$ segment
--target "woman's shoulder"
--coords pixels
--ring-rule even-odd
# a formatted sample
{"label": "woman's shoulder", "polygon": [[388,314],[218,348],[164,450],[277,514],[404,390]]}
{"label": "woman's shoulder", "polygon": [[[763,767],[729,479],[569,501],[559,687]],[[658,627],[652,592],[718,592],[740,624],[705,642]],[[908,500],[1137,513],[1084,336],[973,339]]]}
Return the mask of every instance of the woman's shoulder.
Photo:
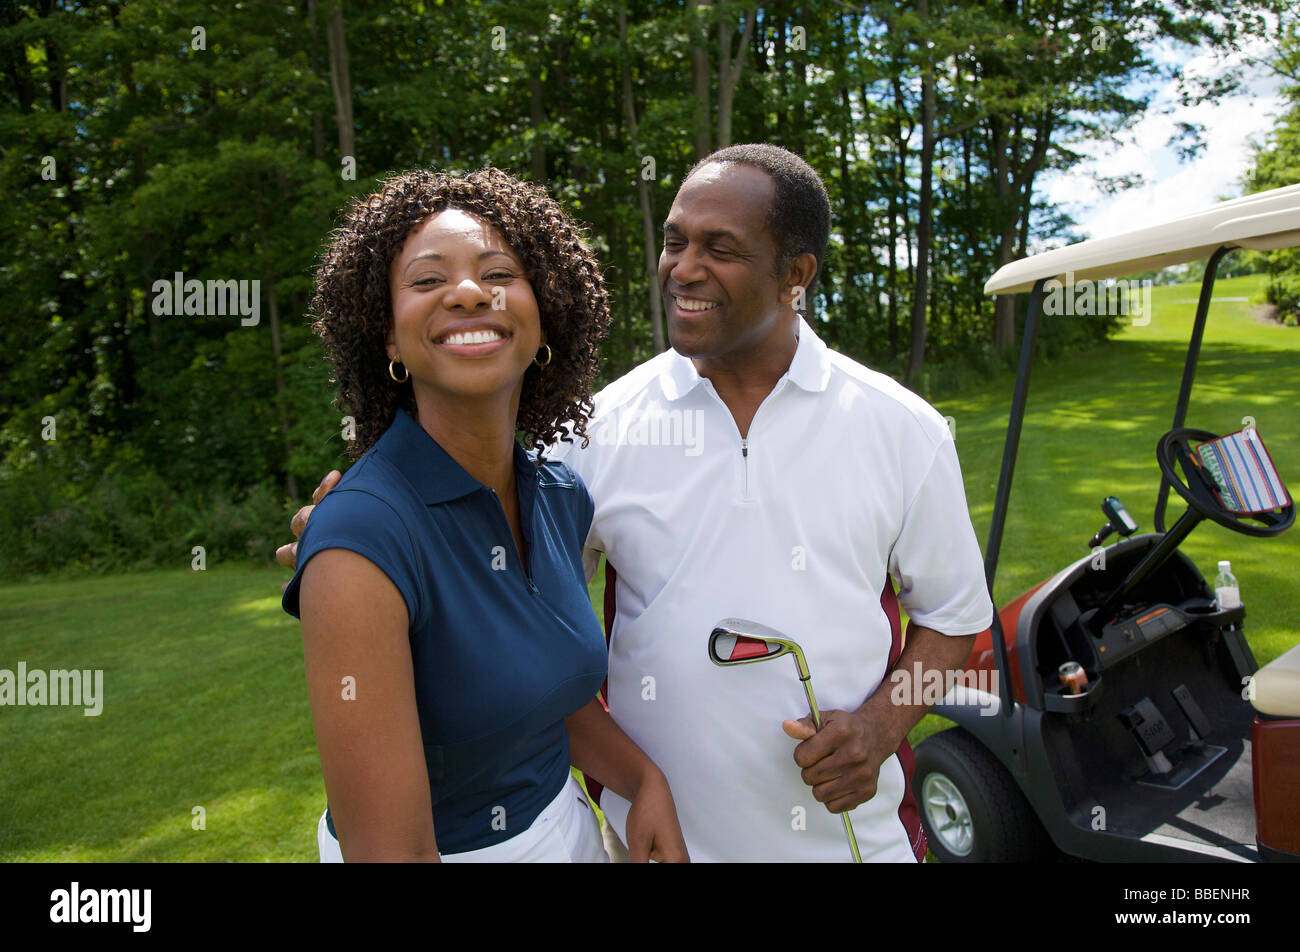
{"label": "woman's shoulder", "polygon": [[373,540],[401,550],[409,558],[416,549],[409,528],[423,508],[421,501],[402,477],[380,457],[367,453],[357,460],[340,481],[312,510],[300,541],[300,548],[319,549],[344,539]]}
{"label": "woman's shoulder", "polygon": [[402,595],[411,619],[418,618],[422,603],[421,588],[425,574],[419,549],[409,527],[413,524],[409,500],[399,480],[394,480],[382,472],[382,461],[363,455],[332,490],[312,509],[298,543],[296,572],[281,600],[286,610],[297,617],[299,588],[308,565],[317,554],[330,549],[344,549],[364,557],[382,570]]}

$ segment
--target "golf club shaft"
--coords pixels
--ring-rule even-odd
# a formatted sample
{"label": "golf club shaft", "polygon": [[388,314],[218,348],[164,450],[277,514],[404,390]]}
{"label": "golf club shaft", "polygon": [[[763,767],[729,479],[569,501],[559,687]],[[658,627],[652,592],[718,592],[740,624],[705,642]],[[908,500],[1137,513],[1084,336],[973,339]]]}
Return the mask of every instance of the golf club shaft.
{"label": "golf club shaft", "polygon": [[[811,682],[811,675],[806,679],[802,679],[812,718],[816,730],[820,731],[822,726],[819,708],[816,701]],[[859,849],[849,815],[845,812],[841,814],[854,863],[861,863],[861,859]]]}
{"label": "golf club shaft", "polygon": [[811,676],[806,679],[801,679],[805,688],[805,692],[810,708],[811,715],[815,729],[820,732],[822,726],[819,709],[814,695],[811,683]]}
{"label": "golf club shaft", "polygon": [[861,858],[855,835],[849,815],[846,811],[845,813],[841,814],[846,832],[854,863],[861,863]]}

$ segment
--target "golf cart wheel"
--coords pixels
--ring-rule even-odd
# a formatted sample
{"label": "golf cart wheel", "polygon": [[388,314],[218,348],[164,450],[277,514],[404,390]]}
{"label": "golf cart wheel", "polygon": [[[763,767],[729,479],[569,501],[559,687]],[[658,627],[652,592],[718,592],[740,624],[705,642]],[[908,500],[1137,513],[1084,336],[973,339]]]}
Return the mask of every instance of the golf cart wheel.
{"label": "golf cart wheel", "polygon": [[964,729],[951,727],[922,741],[915,750],[916,766],[912,785],[929,845],[935,857],[946,863],[1030,862],[1044,858],[1050,844],[1044,829],[1011,776],[993,754]]}

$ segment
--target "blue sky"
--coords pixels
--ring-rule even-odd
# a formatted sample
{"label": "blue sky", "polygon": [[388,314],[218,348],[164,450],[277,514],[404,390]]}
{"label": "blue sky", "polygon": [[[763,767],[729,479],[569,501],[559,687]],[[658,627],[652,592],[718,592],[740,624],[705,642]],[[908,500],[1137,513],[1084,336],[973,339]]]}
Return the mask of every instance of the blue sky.
{"label": "blue sky", "polygon": [[[1112,142],[1079,143],[1075,148],[1089,157],[1067,173],[1045,174],[1035,188],[1045,199],[1071,213],[1084,237],[1102,237],[1130,230],[1137,225],[1154,224],[1242,194],[1241,179],[1249,164],[1251,140],[1262,141],[1283,109],[1282,81],[1263,66],[1246,66],[1244,89],[1233,96],[1192,108],[1179,106],[1173,86],[1147,81],[1141,86],[1154,91],[1147,115]],[[1160,62],[1182,61],[1190,74],[1217,75],[1232,65],[1268,57],[1268,46],[1260,42],[1226,59],[1167,43],[1156,49]],[[1180,121],[1203,123],[1206,147],[1195,160],[1180,162],[1175,149],[1166,144]],[[1143,185],[1112,195],[1102,195],[1095,185],[1094,177],[1143,174]],[[1060,246],[1058,240],[1042,247]]]}

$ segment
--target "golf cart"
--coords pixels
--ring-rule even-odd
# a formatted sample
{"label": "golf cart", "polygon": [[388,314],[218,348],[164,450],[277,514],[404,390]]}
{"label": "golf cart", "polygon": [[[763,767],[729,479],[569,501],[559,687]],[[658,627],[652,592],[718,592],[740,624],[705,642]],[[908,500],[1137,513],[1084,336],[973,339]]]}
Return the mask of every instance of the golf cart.
{"label": "golf cart", "polygon": [[[1021,431],[1035,341],[1046,297],[1070,282],[1094,282],[1202,259],[1207,262],[1171,428],[1155,445],[1161,481],[1151,532],[1143,533],[1113,495],[1102,504],[1108,523],[1093,537],[1088,553],[994,613],[993,627],[978,638],[962,683],[952,687],[933,711],[957,723],[917,745],[913,787],[931,850],[943,862],[1031,861],[1060,852],[1095,861],[1300,861],[1300,644],[1260,669],[1243,634],[1245,607],[1217,594],[1178,546],[1205,519],[1249,536],[1276,536],[1292,526],[1294,506],[1255,428],[1224,436],[1184,425],[1217,267],[1236,248],[1273,249],[1300,245],[1300,184],[1237,199],[1170,222],[1033,256],[1001,268],[984,287],[987,294],[1029,293],[1029,304],[985,564],[989,592],[993,590]],[[1170,487],[1187,508],[1169,528],[1164,523]]]}

